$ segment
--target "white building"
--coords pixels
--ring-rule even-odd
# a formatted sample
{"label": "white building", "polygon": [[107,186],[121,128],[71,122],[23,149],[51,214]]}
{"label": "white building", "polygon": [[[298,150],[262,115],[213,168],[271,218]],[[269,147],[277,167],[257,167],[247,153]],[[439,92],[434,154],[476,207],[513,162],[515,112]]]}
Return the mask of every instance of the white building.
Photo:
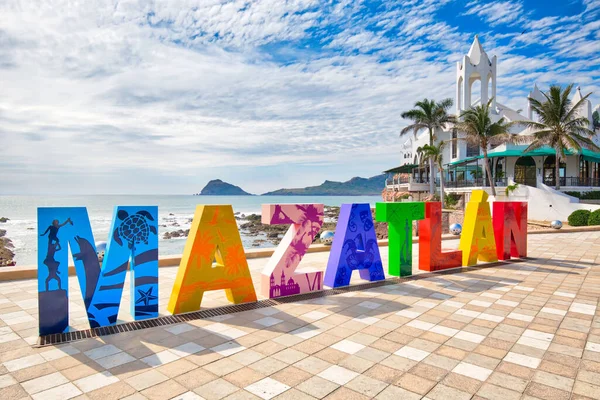
{"label": "white building", "polygon": [[[515,110],[496,101],[497,71],[497,59],[495,55],[490,59],[476,36],[468,53],[456,66],[456,115],[460,115],[465,109],[484,103],[493,98],[491,109],[493,121],[504,117],[506,122],[521,120],[536,120],[536,116],[528,106],[524,116],[520,110]],[[498,196],[504,195],[506,186],[514,182],[526,187],[544,189],[555,186],[555,152],[551,149],[540,149],[524,154],[526,145],[505,144],[487,150]],[[445,192],[468,193],[474,189],[484,189],[490,193],[488,181],[483,164],[483,158],[478,147],[469,145],[465,141],[449,139],[460,138],[461,134],[450,128],[436,133],[437,141],[449,141],[443,156],[445,166]],[[429,139],[427,131],[422,131],[416,138],[411,135],[406,135],[401,146],[401,166],[387,171],[388,175],[387,186],[388,191],[422,193],[429,192],[429,173],[427,163],[419,163],[417,148],[429,143]],[[583,192],[593,190],[600,190],[600,154],[585,149],[581,154],[568,155],[566,160],[560,163],[560,181],[561,191],[574,191]],[[590,120],[590,129],[593,129],[591,102],[587,99],[580,113]],[[528,97],[542,101],[546,99],[535,84]],[[578,86],[572,99],[573,104],[582,98],[581,90]],[[526,134],[526,130],[515,126],[512,133]],[[520,190],[522,196],[531,197],[522,193],[535,191],[524,188]],[[593,141],[600,146],[600,135],[595,135]],[[439,191],[439,171],[434,171]],[[477,94],[474,90],[476,86],[480,87]],[[529,104],[526,98],[523,104]]]}

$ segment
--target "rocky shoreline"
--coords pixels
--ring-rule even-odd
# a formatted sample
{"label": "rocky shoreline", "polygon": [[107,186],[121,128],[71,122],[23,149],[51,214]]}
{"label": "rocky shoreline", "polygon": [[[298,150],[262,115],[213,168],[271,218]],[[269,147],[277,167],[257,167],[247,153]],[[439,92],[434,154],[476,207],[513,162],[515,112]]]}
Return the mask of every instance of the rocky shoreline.
{"label": "rocky shoreline", "polygon": [[[12,266],[16,265],[14,259],[15,253],[11,250],[15,248],[14,247],[11,240],[6,237],[6,230],[0,229],[0,267],[7,266]],[[7,217],[0,218],[0,222],[4,222],[9,221]]]}

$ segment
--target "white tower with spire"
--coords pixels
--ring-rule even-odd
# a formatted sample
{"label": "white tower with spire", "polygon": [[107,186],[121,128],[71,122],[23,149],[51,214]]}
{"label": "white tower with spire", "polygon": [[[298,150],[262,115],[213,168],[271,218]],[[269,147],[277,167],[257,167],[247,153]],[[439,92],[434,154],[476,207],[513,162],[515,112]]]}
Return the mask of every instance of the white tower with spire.
{"label": "white tower with spire", "polygon": [[[593,129],[592,105],[590,101],[586,99],[583,103],[579,110],[578,115],[587,118],[590,123],[588,128],[591,130]],[[582,94],[579,85],[576,90],[575,94],[572,100],[572,104],[573,106],[579,102],[584,97]]]}
{"label": "white tower with spire", "polygon": [[[536,100],[542,103],[547,100],[546,99],[545,97],[542,93],[537,86],[537,84],[534,84],[534,86],[533,90],[529,93],[528,98],[531,98]],[[534,120],[533,110],[532,110],[530,102],[528,100],[527,105],[528,114],[527,116],[529,120]],[[539,120],[538,116],[534,119],[539,122]]]}
{"label": "white tower with spire", "polygon": [[[494,98],[491,108],[492,112],[495,112],[496,106],[496,71],[497,57],[493,56],[491,60],[483,49],[476,34],[468,54],[464,56],[462,62],[457,62],[456,100],[457,116],[462,111],[468,109],[472,104],[471,96],[473,83],[478,80],[481,82],[481,104],[487,103],[490,98]],[[491,80],[491,93],[488,93],[488,87]]]}

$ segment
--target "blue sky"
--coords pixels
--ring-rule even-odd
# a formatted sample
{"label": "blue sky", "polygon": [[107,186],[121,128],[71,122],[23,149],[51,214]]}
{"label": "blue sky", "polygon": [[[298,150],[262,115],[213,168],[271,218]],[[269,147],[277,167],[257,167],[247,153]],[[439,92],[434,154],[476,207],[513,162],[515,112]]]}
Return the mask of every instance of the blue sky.
{"label": "blue sky", "polygon": [[535,82],[544,91],[551,84],[576,83],[584,93],[592,92],[593,108],[600,102],[600,0],[552,1],[319,1],[315,0],[225,1],[89,1],[72,4],[67,1],[40,2],[8,0],[0,5],[0,194],[138,193],[145,194],[193,193],[199,191],[209,179],[220,178],[256,193],[284,187],[298,187],[359,176],[368,177],[401,163],[398,133],[406,123],[399,116],[421,98],[454,98],[456,63],[468,50],[476,33],[488,55],[498,55],[498,102],[526,110],[526,97]]}

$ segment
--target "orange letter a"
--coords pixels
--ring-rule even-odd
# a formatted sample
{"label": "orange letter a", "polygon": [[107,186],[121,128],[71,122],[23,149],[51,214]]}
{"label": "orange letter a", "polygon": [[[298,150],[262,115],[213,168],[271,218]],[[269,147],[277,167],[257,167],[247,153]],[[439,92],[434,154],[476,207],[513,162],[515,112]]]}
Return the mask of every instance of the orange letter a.
{"label": "orange letter a", "polygon": [[[215,290],[224,289],[228,300],[236,304],[256,301],[257,299],[243,247],[231,205],[199,205],[197,207],[173,288],[167,310],[174,314],[190,312],[199,310],[204,292]],[[216,258],[216,266],[212,264]]]}

